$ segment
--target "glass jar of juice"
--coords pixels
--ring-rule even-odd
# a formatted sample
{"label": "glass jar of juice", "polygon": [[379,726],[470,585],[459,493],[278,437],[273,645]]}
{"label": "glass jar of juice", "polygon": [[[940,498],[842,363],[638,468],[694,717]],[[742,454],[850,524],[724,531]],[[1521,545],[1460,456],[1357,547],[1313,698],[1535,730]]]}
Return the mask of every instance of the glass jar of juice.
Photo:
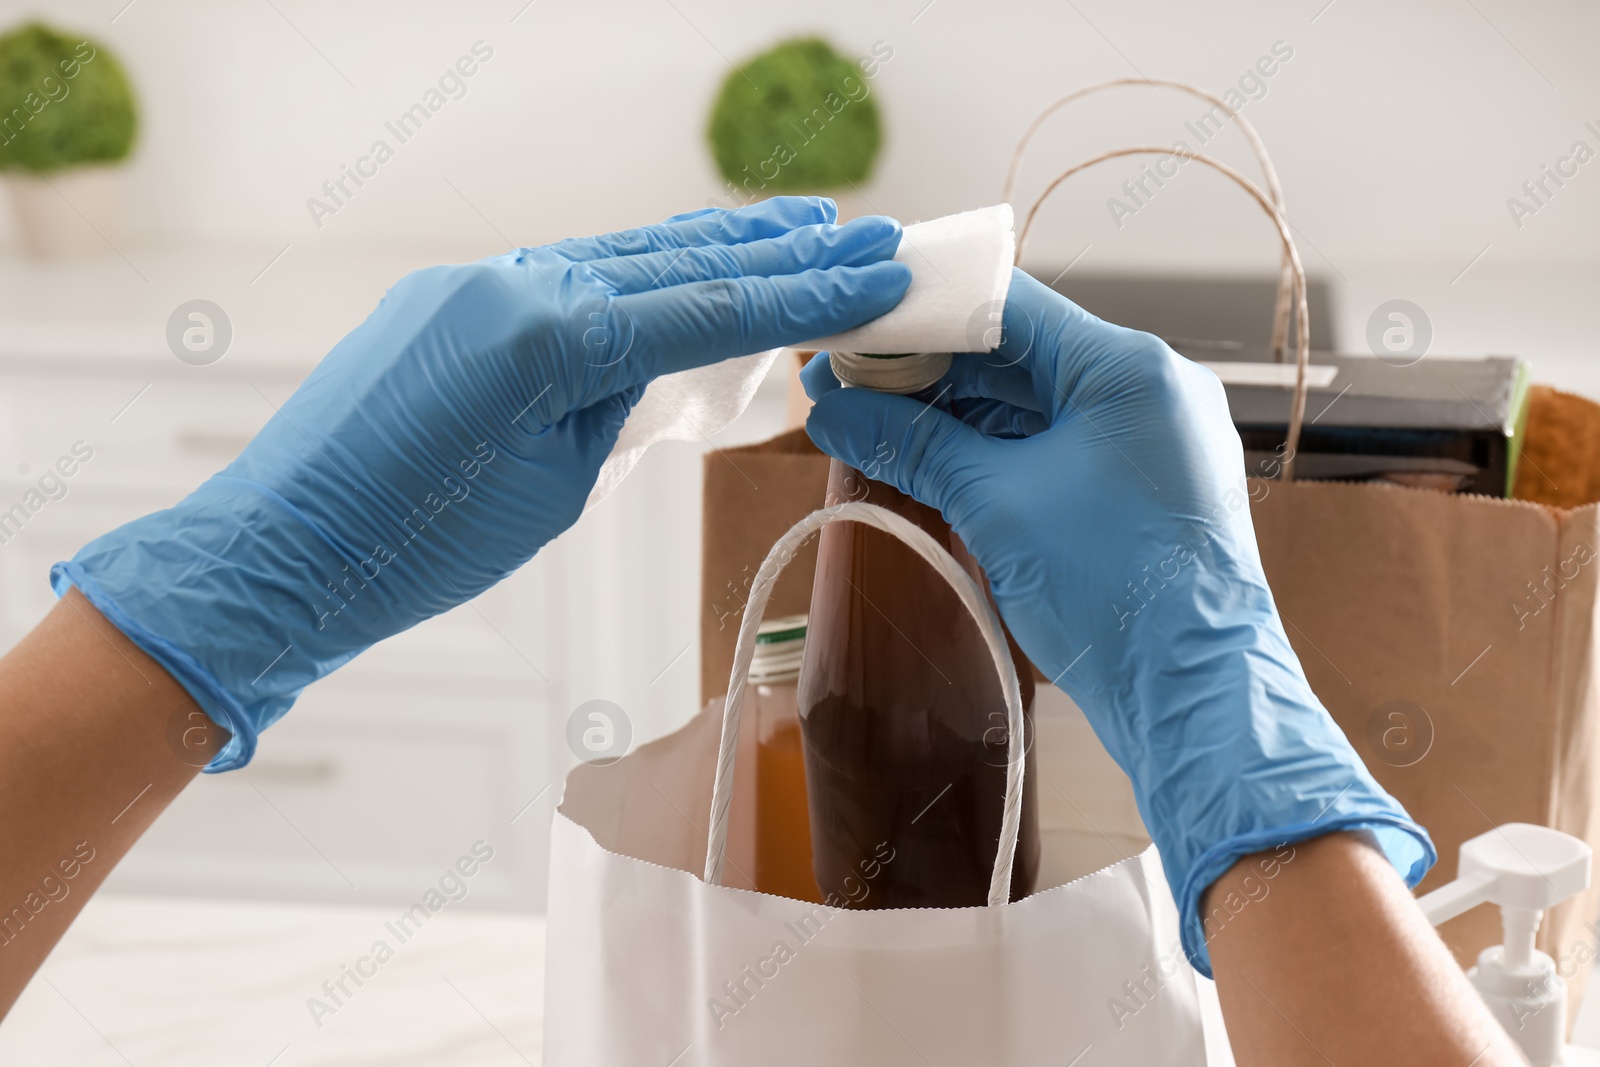
{"label": "glass jar of juice", "polygon": [[820,903],[821,899],[813,873],[805,772],[796,691],[807,633],[807,616],[797,615],[765,620],[759,627],[750,669],[744,714],[746,727],[754,729],[755,808],[754,881],[759,892]]}

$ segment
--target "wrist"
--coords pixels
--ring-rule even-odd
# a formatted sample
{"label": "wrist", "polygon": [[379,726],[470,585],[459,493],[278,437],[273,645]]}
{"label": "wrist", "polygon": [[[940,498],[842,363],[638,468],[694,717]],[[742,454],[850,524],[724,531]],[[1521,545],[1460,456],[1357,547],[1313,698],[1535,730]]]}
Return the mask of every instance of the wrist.
{"label": "wrist", "polygon": [[1130,774],[1139,807],[1162,859],[1182,921],[1183,943],[1198,971],[1211,976],[1202,901],[1208,888],[1243,857],[1337,832],[1365,832],[1409,886],[1416,886],[1437,859],[1430,837],[1376,781],[1307,685],[1296,661],[1266,656],[1259,646],[1220,655],[1176,692],[1170,691]]}
{"label": "wrist", "polygon": [[174,508],[139,518],[87,544],[71,560],[52,567],[51,582],[59,596],[76,587],[112,624],[177,680],[212,720],[231,734],[231,739],[207,770],[231,770],[250,761],[259,732],[283,715],[306,686],[371,644],[370,635],[329,586],[345,573],[345,558],[326,537],[301,520],[290,506],[262,487],[232,478],[212,478]]}

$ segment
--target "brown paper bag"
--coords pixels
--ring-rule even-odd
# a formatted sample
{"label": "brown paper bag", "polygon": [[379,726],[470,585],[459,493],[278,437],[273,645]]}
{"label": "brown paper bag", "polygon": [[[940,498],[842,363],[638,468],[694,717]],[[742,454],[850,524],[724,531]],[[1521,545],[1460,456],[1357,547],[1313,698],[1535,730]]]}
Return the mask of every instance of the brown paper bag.
{"label": "brown paper bag", "polygon": [[[1600,432],[1600,406],[1542,388],[1532,398],[1517,494],[1584,505],[1569,510],[1538,503],[1365,484],[1274,482],[1255,485],[1254,519],[1263,562],[1287,632],[1317,693],[1378,779],[1431,834],[1441,861],[1418,889],[1423,893],[1455,877],[1459,845],[1495,826],[1517,820],[1557,828],[1600,848],[1600,747],[1600,691],[1597,687],[1597,575],[1600,571],[1600,510],[1596,506],[1600,451],[1575,447]],[[1553,957],[1579,1004],[1596,952],[1595,914],[1600,891],[1593,887],[1545,917],[1539,946]],[[1484,905],[1440,927],[1460,965],[1471,966],[1481,950],[1502,940],[1498,909]]]}
{"label": "brown paper bag", "polygon": [[[726,692],[738,632],[751,582],[772,544],[800,519],[824,504],[829,460],[810,440],[803,429],[796,429],[761,443],[709,452],[704,456],[701,631],[701,701]],[[768,612],[772,617],[808,612],[815,567],[816,546],[813,540],[783,572],[774,591]]]}

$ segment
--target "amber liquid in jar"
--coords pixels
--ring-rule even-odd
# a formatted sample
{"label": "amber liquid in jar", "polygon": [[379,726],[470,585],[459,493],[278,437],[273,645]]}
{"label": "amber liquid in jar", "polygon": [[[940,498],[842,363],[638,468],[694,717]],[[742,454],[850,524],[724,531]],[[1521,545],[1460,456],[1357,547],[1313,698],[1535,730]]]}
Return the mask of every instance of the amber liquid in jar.
{"label": "amber liquid in jar", "polygon": [[804,756],[797,706],[796,686],[807,623],[805,616],[790,616],[763,622],[758,633],[747,699],[747,713],[752,713],[755,733],[755,808],[754,883],[759,892],[819,903],[822,899],[813,876]]}
{"label": "amber liquid in jar", "polygon": [[[855,522],[835,522],[821,531],[809,626],[798,692],[816,885],[829,902],[860,908],[984,906],[999,843],[1009,743],[1006,709],[996,668],[976,622],[944,579],[910,547],[885,532]],[[988,590],[977,564],[937,511],[836,461],[829,472],[828,501],[861,500],[886,507],[927,531]],[[1040,855],[1032,748],[1032,668],[1012,642],[1025,715],[1026,763],[1021,825],[1010,888],[1013,901],[1033,891]]]}
{"label": "amber liquid in jar", "polygon": [[758,794],[757,799],[756,882],[760,892],[821,903],[812,868],[803,750],[798,719],[791,719],[763,732],[757,751]]}

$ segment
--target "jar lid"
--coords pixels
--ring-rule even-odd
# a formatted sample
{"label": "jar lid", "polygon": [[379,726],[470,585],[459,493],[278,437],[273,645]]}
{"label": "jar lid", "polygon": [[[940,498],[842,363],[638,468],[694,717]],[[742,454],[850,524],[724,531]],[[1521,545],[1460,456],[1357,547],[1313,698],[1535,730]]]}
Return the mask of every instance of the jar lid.
{"label": "jar lid", "polygon": [[749,673],[749,682],[760,685],[786,684],[797,681],[804,652],[807,618],[805,613],[766,619],[759,625]]}
{"label": "jar lid", "polygon": [[945,375],[952,363],[952,354],[948,352],[877,354],[834,351],[829,354],[831,370],[844,385],[866,388],[876,391],[903,395],[916,392],[933,384]]}

